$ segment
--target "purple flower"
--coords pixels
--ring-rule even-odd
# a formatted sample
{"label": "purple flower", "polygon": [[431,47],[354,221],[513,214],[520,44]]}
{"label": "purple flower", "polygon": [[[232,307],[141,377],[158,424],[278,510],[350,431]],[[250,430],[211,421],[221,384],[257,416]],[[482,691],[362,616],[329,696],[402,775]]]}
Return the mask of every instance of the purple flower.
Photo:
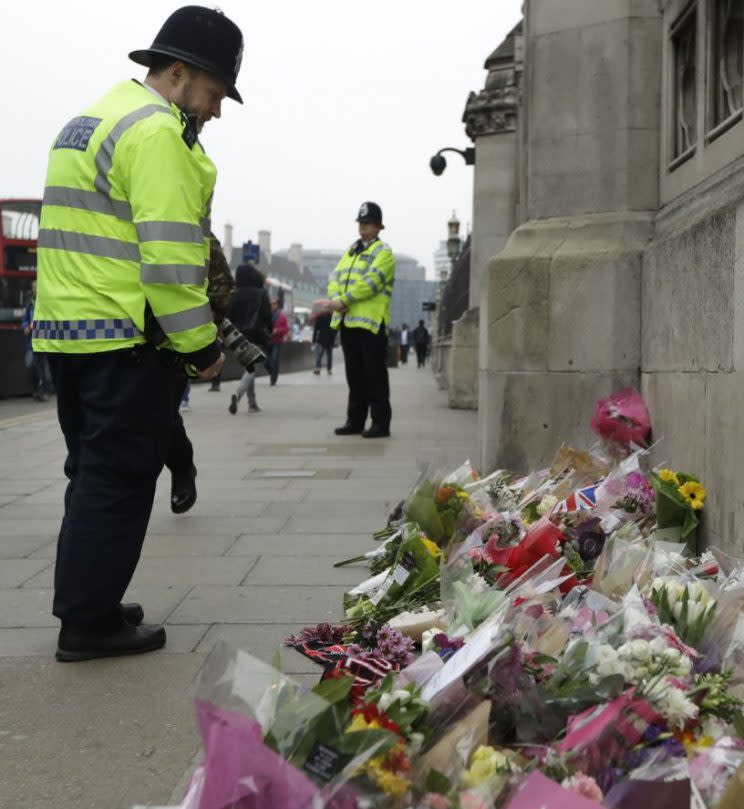
{"label": "purple flower", "polygon": [[285,638],[284,644],[291,646],[301,646],[306,644],[329,645],[337,644],[342,642],[344,637],[348,632],[348,627],[342,625],[338,626],[327,623],[322,623],[312,627],[305,627],[296,635],[291,635]]}
{"label": "purple flower", "polygon": [[643,735],[644,741],[650,744],[657,742],[660,736],[668,730],[665,725],[649,725]]}
{"label": "purple flower", "polygon": [[584,562],[595,561],[599,556],[603,548],[606,538],[606,536],[601,526],[599,518],[592,518],[581,523],[575,530],[579,554]]}

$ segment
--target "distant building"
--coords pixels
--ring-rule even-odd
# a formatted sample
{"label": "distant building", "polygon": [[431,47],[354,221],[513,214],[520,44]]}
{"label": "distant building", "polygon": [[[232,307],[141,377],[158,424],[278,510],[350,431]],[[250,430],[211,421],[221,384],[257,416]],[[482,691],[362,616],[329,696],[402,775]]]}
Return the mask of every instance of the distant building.
{"label": "distant building", "polygon": [[[303,266],[303,256],[302,245],[294,244],[291,248],[293,261],[287,258],[287,251],[271,252],[271,235],[270,231],[263,230],[258,233],[260,249],[258,267],[267,275],[291,286],[293,290],[295,308],[310,308],[313,302],[325,295],[325,284],[319,284],[311,272]],[[240,246],[232,248],[230,259],[230,266],[233,273],[242,260],[243,248]]]}
{"label": "distant building", "polygon": [[449,277],[451,270],[452,263],[448,253],[447,242],[443,240],[439,244],[433,255],[435,276],[434,280],[438,281],[445,280]]}

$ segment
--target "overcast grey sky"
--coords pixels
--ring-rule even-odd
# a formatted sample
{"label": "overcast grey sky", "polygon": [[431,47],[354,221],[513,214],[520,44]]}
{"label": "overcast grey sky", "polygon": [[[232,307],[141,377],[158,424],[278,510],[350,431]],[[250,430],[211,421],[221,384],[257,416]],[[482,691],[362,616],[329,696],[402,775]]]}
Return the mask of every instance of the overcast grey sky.
{"label": "overcast grey sky", "polygon": [[[386,222],[385,237],[395,250],[413,255],[431,270],[433,249],[446,234],[446,223],[454,208],[465,227],[471,218],[472,169],[450,153],[446,173],[436,179],[427,167],[430,156],[442,146],[471,146],[460,120],[469,91],[481,89],[486,76],[482,63],[520,18],[521,0],[377,0],[373,4],[343,0],[243,2],[224,0],[218,6],[242,28],[246,47],[238,83],[245,105],[225,101],[221,120],[208,123],[201,138],[219,171],[213,214],[215,231],[221,238],[226,221],[235,225],[235,244],[255,237],[258,229],[271,229],[273,250],[297,241],[309,248],[343,248],[356,237],[354,219],[360,202],[371,199],[382,205]],[[144,76],[143,69],[127,60],[129,50],[149,46],[162,21],[181,4],[170,0],[131,0],[125,4],[76,0],[27,0],[19,3],[3,3],[0,42],[3,111],[0,132],[0,196],[42,196],[48,147],[62,125],[121,79]]]}

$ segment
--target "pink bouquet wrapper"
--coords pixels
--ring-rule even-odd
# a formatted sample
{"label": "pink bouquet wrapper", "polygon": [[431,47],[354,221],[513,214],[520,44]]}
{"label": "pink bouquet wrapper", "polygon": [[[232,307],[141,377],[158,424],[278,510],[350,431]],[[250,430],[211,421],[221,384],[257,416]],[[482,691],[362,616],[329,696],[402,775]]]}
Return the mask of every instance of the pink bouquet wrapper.
{"label": "pink bouquet wrapper", "polygon": [[632,389],[624,389],[598,401],[595,414],[591,421],[591,427],[602,438],[628,446],[632,443],[644,446],[651,430],[651,420],[643,397],[636,391]]}
{"label": "pink bouquet wrapper", "polygon": [[[196,700],[197,717],[205,750],[200,776],[202,780],[198,802],[193,809],[309,809],[322,791],[305,775],[281,756],[263,743],[260,724],[247,716],[223,709],[207,701]],[[346,790],[342,789],[323,805],[333,809],[356,809],[356,799]]]}
{"label": "pink bouquet wrapper", "polygon": [[624,753],[640,741],[649,726],[663,722],[663,719],[648,702],[635,696],[635,689],[631,688],[609,702],[586,710],[569,718],[566,736],[559,745],[560,752],[571,752],[578,755],[582,761],[584,771],[590,774],[606,763],[621,758]]}
{"label": "pink bouquet wrapper", "polygon": [[603,804],[582,796],[571,790],[565,788],[548,778],[538,771],[534,771],[523,783],[519,790],[507,805],[506,809],[604,809]]}

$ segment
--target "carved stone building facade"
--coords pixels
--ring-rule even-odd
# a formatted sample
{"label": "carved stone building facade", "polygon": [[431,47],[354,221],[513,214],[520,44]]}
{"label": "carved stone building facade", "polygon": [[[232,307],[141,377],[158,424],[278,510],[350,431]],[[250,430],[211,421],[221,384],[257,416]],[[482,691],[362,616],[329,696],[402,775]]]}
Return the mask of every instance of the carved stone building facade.
{"label": "carved stone building facade", "polygon": [[649,403],[658,444],[657,456],[698,474],[710,488],[705,530],[711,542],[744,549],[736,533],[744,523],[744,496],[739,489],[738,461],[744,450],[744,278],[744,3],[739,0],[525,0],[523,21],[488,59],[485,89],[469,98],[463,120],[476,148],[470,309],[453,330],[452,357],[471,343],[477,344],[477,384],[471,380],[469,392],[478,402],[483,471],[502,465],[524,469],[547,461],[562,440],[584,445],[591,441],[588,425],[597,398],[625,385],[639,386]]}

